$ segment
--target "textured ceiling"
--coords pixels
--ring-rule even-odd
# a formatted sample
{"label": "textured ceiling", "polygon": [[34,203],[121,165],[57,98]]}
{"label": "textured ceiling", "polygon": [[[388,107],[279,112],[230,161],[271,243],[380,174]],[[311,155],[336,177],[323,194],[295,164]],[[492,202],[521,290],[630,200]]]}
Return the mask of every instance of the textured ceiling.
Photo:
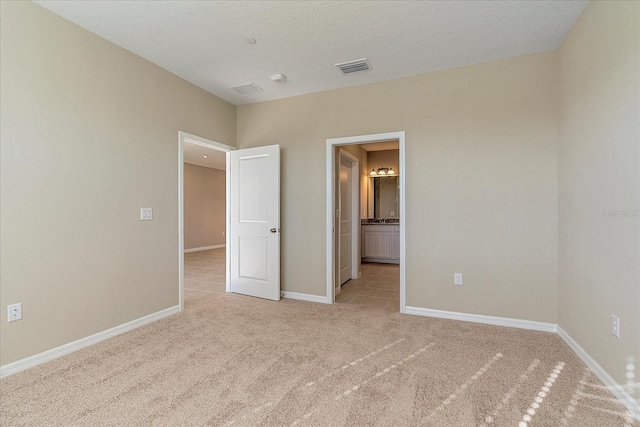
{"label": "textured ceiling", "polygon": [[[240,105],[386,80],[454,67],[552,50],[558,47],[586,5],[588,1],[521,1],[517,0],[495,1],[208,1],[90,1],[36,1],[36,3],[216,95],[236,105]],[[347,75],[341,74],[333,64],[367,57],[373,70]],[[228,87],[255,81],[265,91],[246,95],[239,95]],[[282,73],[288,77],[284,83],[271,82],[270,75]],[[258,42],[251,46],[244,41],[249,36]]]}

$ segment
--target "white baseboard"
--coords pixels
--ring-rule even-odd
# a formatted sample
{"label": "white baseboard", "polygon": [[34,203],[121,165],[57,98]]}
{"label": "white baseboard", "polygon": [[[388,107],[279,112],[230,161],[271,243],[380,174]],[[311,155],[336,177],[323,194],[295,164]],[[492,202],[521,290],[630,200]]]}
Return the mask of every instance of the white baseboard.
{"label": "white baseboard", "polygon": [[199,247],[187,249],[184,249],[184,253],[189,253],[194,252],[207,250],[214,249],[222,248],[226,247],[226,244],[222,244],[218,245],[208,246],[203,247]]}
{"label": "white baseboard", "polygon": [[284,298],[293,299],[312,302],[319,303],[328,303],[326,296],[320,296],[309,294],[293,292],[282,291],[280,295]]}
{"label": "white baseboard", "polygon": [[0,378],[2,378],[55,359],[121,334],[166,317],[176,314],[180,312],[180,306],[178,305],[162,310],[95,334],[49,350],[2,366],[0,366]]}
{"label": "white baseboard", "polygon": [[548,332],[557,332],[557,324],[518,319],[480,315],[421,308],[417,307],[406,306],[405,313],[410,314],[431,317],[463,321],[524,329]]}
{"label": "white baseboard", "polygon": [[640,402],[636,400],[602,368],[568,333],[558,326],[558,334],[572,350],[576,353],[589,369],[591,369],[605,386],[611,391],[618,400],[626,406],[629,411],[636,419],[640,420]]}

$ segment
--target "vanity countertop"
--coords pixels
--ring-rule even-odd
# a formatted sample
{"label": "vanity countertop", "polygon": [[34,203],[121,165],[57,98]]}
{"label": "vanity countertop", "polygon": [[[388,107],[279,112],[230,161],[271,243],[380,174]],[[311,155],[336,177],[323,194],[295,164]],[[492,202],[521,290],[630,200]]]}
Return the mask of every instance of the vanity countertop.
{"label": "vanity countertop", "polygon": [[361,225],[399,225],[399,220],[397,219],[361,219]]}

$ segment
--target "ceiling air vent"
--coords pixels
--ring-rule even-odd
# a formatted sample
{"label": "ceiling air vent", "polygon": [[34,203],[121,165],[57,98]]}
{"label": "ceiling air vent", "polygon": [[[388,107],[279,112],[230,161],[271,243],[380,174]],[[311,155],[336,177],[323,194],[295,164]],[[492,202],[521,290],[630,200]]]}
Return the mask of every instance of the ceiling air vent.
{"label": "ceiling air vent", "polygon": [[364,71],[372,69],[369,62],[365,57],[361,59],[355,60],[347,62],[335,64],[336,67],[341,70],[343,74],[348,74],[356,72]]}
{"label": "ceiling air vent", "polygon": [[232,89],[239,93],[243,95],[252,93],[261,92],[264,90],[255,84],[256,83],[250,82],[252,83],[241,84],[243,85],[232,86],[231,89]]}

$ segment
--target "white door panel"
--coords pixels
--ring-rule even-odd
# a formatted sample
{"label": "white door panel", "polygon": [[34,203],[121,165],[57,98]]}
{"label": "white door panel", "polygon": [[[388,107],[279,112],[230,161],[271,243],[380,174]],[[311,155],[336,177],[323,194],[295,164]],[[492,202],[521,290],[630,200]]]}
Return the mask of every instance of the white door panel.
{"label": "white door panel", "polygon": [[[268,271],[268,238],[262,237],[243,237],[239,237],[238,252],[238,261],[239,278],[243,278],[261,280],[266,282],[268,279],[267,273]],[[266,257],[262,254],[267,254]]]}
{"label": "white door panel", "polygon": [[267,178],[269,157],[265,155],[249,156],[239,159],[238,190],[238,198],[239,204],[238,213],[239,221],[245,223],[252,222],[267,223],[268,219],[268,180]]}
{"label": "white door panel", "polygon": [[280,172],[279,145],[268,146],[234,151],[230,153],[230,259],[231,267],[230,288],[232,292],[275,300],[280,300],[280,187],[279,176]]}
{"label": "white door panel", "polygon": [[340,285],[351,279],[351,261],[352,257],[351,250],[352,243],[351,228],[351,216],[352,212],[351,205],[351,195],[352,179],[351,162],[340,156],[339,211],[339,236],[340,240],[339,249],[339,281]]}

